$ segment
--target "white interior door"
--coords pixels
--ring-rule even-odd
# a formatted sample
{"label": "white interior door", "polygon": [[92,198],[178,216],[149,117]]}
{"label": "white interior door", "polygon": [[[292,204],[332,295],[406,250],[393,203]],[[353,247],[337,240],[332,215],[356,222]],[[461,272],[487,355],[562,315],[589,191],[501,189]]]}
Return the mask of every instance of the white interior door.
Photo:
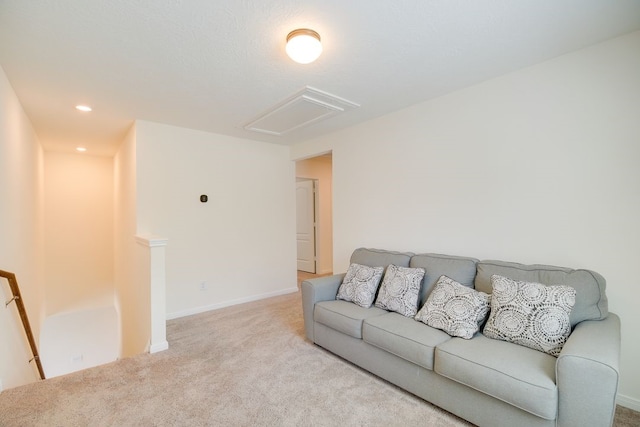
{"label": "white interior door", "polygon": [[297,207],[296,211],[297,215],[297,269],[303,271],[312,273],[316,273],[315,250],[315,205],[314,180],[302,180],[296,182],[296,199]]}

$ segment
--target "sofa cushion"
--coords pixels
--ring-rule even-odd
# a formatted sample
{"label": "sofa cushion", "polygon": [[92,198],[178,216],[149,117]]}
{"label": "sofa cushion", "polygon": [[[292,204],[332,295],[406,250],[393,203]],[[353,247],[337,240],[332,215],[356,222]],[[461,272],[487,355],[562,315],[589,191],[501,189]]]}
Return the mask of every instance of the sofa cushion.
{"label": "sofa cushion", "polygon": [[369,317],[363,322],[363,340],[368,343],[432,371],[433,369],[434,351],[436,346],[452,338],[442,331],[430,327],[426,325],[396,313],[388,313],[381,316]]}
{"label": "sofa cushion", "polygon": [[436,346],[434,370],[439,374],[545,419],[552,420],[556,418],[558,407],[558,392],[555,380],[555,372],[556,358],[547,354],[529,348],[487,338],[480,333],[470,340],[455,338]]}
{"label": "sofa cushion", "polygon": [[350,302],[335,300],[333,301],[324,301],[316,303],[314,309],[314,321],[322,324],[352,337],[362,339],[362,328],[363,320],[372,317],[389,313],[387,311],[374,307],[368,308],[364,308]]}
{"label": "sofa cushion", "polygon": [[397,266],[408,267],[411,257],[413,254],[409,252],[401,252],[377,249],[363,248],[357,248],[351,255],[350,263],[355,263],[372,267],[382,266],[386,269],[388,265],[393,264]]}
{"label": "sofa cushion", "polygon": [[367,308],[371,306],[374,300],[383,272],[383,267],[373,267],[352,263],[349,267],[337,293],[336,299],[352,302],[362,307]]}
{"label": "sofa cushion", "polygon": [[476,271],[476,264],[478,260],[473,258],[428,253],[415,255],[410,259],[409,267],[421,267],[426,270],[421,289],[418,305],[420,307],[424,304],[433,288],[441,276],[444,275],[466,286],[473,288]]}
{"label": "sofa cushion", "polygon": [[434,328],[440,329],[450,335],[467,339],[471,339],[475,333],[479,331],[480,326],[484,321],[489,310],[490,295],[475,290],[464,286],[443,274],[424,305],[417,314],[415,319]]}
{"label": "sofa cushion", "polygon": [[425,273],[424,268],[415,268],[401,267],[391,264],[388,267],[378,293],[375,306],[389,311],[393,311],[408,317],[414,317],[417,311],[419,294],[421,283]]}
{"label": "sofa cushion", "polygon": [[491,279],[493,291],[491,298],[491,313],[483,331],[484,335],[490,338],[511,342],[541,351],[554,356],[558,356],[571,331],[569,319],[571,310],[575,302],[575,289],[569,286],[557,286],[545,285],[533,282],[516,281],[499,275],[492,275]]}
{"label": "sofa cushion", "polygon": [[571,312],[570,319],[572,327],[584,320],[600,320],[606,318],[608,314],[608,303],[605,291],[606,283],[604,278],[596,272],[588,270],[575,270],[566,268],[544,265],[526,265],[515,263],[499,261],[480,261],[477,266],[477,275],[475,281],[475,289],[487,293],[492,293],[491,276],[495,274],[513,279],[518,281],[535,282],[547,285],[567,285],[576,289],[576,302]]}

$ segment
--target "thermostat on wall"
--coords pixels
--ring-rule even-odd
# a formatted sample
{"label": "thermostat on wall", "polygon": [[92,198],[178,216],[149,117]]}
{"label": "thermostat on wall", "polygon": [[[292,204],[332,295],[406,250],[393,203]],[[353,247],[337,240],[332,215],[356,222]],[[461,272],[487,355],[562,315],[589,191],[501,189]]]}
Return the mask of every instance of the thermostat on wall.
{"label": "thermostat on wall", "polygon": [[206,195],[202,195],[200,196],[200,200],[202,203],[206,203],[208,200],[208,196]]}

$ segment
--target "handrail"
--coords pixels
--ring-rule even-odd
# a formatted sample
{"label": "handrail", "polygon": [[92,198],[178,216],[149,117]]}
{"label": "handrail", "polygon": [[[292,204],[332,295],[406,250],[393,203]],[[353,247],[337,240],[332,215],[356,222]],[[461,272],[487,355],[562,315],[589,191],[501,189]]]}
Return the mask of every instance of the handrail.
{"label": "handrail", "polygon": [[1,270],[0,271],[0,277],[4,277],[8,280],[13,296],[10,300],[5,303],[6,308],[10,303],[15,301],[21,319],[33,356],[33,357],[29,362],[35,360],[41,379],[45,379],[45,375],[43,370],[38,352],[28,318],[20,292],[15,274]]}

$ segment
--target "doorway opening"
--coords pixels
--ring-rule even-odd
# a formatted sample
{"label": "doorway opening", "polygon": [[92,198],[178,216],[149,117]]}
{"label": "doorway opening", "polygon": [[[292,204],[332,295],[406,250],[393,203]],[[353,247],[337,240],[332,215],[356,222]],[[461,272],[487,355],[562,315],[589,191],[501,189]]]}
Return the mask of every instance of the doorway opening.
{"label": "doorway opening", "polygon": [[296,161],[296,201],[297,261],[298,277],[308,278],[332,274],[333,270],[333,236],[332,213],[332,154],[328,153],[318,156]]}

